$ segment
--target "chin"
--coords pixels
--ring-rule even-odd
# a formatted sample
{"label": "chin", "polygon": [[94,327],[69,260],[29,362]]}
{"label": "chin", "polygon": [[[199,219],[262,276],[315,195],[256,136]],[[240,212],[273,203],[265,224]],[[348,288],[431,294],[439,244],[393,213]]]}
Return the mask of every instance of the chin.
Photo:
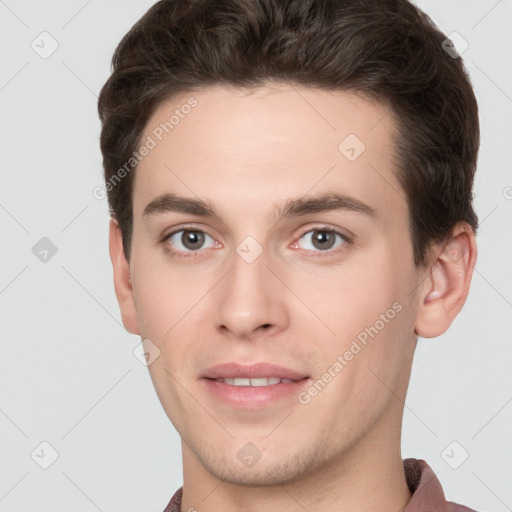
{"label": "chin", "polygon": [[222,481],[236,485],[257,487],[262,486],[267,487],[284,485],[301,479],[314,472],[316,468],[320,465],[316,458],[317,453],[302,451],[284,458],[282,454],[276,457],[265,455],[251,467],[245,466],[238,458],[236,453],[229,460],[225,454],[217,454],[210,450],[206,453],[196,454],[203,467],[212,475]]}

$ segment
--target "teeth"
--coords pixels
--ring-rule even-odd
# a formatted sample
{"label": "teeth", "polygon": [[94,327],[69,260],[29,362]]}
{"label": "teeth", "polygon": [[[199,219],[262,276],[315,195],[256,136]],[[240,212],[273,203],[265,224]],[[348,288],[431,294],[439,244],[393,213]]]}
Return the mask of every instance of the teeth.
{"label": "teeth", "polygon": [[238,386],[246,386],[259,387],[264,386],[275,385],[281,383],[290,383],[294,380],[283,378],[284,379],[276,378],[267,378],[263,377],[261,378],[225,378],[215,379],[219,382],[222,382],[229,385]]}
{"label": "teeth", "polygon": [[253,378],[255,379],[250,379],[250,382],[251,386],[261,386],[274,385],[279,383],[281,379],[275,378]]}

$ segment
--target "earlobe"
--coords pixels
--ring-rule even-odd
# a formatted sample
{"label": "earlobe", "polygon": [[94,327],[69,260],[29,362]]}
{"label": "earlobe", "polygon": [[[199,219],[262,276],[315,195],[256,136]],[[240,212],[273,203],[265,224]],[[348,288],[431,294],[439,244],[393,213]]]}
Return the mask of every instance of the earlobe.
{"label": "earlobe", "polygon": [[420,337],[429,338],[439,336],[447,330],[465,303],[469,290],[477,253],[475,235],[467,223],[458,224],[449,241],[435,249],[436,256],[425,279],[418,296],[419,304],[416,320],[415,331]]}
{"label": "earlobe", "polygon": [[116,295],[121,311],[123,325],[132,334],[140,335],[135,306],[132,287],[129,264],[125,256],[122,241],[122,234],[117,221],[112,217],[110,221],[109,232],[109,250],[113,268],[114,285]]}

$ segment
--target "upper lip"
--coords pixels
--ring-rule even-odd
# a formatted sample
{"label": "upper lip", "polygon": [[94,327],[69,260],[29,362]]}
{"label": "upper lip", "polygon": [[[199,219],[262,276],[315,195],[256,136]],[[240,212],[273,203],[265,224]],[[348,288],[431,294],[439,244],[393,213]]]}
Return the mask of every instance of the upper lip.
{"label": "upper lip", "polygon": [[297,371],[270,363],[263,362],[247,365],[232,362],[216,365],[206,370],[202,377],[210,379],[229,378],[260,378],[264,377],[271,378],[284,378],[294,380],[301,380],[308,377],[307,375]]}

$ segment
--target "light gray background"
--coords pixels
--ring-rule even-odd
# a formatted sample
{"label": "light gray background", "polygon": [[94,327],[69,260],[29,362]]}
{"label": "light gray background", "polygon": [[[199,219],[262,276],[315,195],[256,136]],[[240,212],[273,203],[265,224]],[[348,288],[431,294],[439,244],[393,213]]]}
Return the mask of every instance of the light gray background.
{"label": "light gray background", "polygon": [[[146,369],[132,353],[141,339],[126,332],[122,325],[113,286],[108,247],[107,201],[93,198],[92,190],[103,183],[98,140],[100,125],[96,112],[97,93],[109,74],[110,57],[121,37],[152,3],[147,0],[71,1],[0,0],[0,226],[2,231],[0,278],[0,512],[61,511],[161,511],[182,481],[179,438],[160,405]],[[449,1],[425,0],[417,2],[447,34],[456,31],[470,44],[463,54],[480,104],[482,141],[476,185],[476,208],[481,220],[478,261],[468,302],[448,333],[436,339],[419,341],[405,410],[403,433],[403,457],[425,458],[441,480],[448,498],[481,511],[512,511],[511,431],[512,421],[511,335],[512,301],[512,128],[512,2],[508,0]],[[32,247],[43,237],[48,237],[59,251],[44,264],[33,254]],[[50,50],[51,41],[40,33],[46,30],[58,44],[57,50],[45,60],[31,48],[32,40]],[[41,442],[49,443],[59,456],[46,470],[39,465],[51,462],[52,450]],[[449,466],[459,464],[467,450],[469,457],[457,470]]]}

